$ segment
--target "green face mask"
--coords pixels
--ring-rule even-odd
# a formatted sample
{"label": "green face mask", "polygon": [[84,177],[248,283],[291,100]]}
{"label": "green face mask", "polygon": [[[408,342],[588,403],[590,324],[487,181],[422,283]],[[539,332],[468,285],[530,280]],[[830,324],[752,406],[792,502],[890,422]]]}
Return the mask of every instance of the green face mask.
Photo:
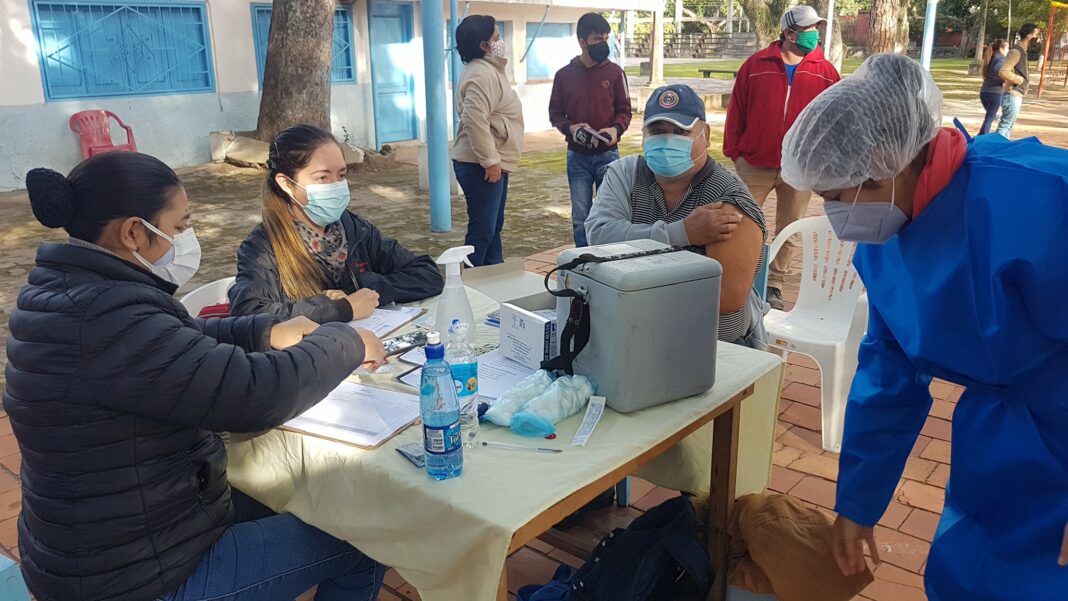
{"label": "green face mask", "polygon": [[814,30],[812,31],[803,31],[797,33],[797,39],[795,43],[803,52],[808,53],[815,49],[819,43],[819,32]]}

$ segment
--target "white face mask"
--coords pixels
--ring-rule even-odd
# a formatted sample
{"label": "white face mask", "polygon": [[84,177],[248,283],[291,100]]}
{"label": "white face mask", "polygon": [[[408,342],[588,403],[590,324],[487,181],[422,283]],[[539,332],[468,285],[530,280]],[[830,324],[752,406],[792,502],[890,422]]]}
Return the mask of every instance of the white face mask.
{"label": "white face mask", "polygon": [[507,47],[503,39],[499,39],[493,42],[490,42],[490,52],[492,55],[502,59],[507,59]]}
{"label": "white face mask", "polygon": [[198,270],[202,254],[200,246],[192,227],[172,237],[167,235],[145,220],[141,219],[142,224],[171,244],[171,248],[158,260],[154,263],[150,263],[134,250],[132,254],[144,267],[159,277],[180,287],[190,280]]}

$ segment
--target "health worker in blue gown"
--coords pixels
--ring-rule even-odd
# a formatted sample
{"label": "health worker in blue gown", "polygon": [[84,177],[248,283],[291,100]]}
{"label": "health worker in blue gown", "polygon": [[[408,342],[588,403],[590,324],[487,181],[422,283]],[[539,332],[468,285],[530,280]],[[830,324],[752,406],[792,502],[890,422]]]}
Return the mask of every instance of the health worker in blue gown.
{"label": "health worker in blue gown", "polygon": [[1063,601],[1068,598],[1068,292],[1068,150],[1045,146],[1034,138],[1010,142],[999,136],[982,136],[972,141],[956,130],[942,128],[942,95],[927,72],[904,55],[873,55],[853,74],[823,93],[804,110],[783,141],[783,179],[794,188],[814,190],[825,199],[825,213],[840,239],[860,242],[853,258],[869,296],[870,316],[848,402],[836,500],[835,555],[844,574],[864,568],[864,543],[878,562],[873,530],[889,503],[933,401],[927,388],[934,377],[965,387],[953,416],[951,471],[942,515],[926,566],[924,583],[931,601]]}

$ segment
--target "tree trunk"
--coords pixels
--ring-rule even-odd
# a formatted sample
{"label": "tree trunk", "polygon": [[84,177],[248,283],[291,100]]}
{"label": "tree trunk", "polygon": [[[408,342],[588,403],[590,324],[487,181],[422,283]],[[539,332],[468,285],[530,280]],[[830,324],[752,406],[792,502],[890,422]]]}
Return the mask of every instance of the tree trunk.
{"label": "tree trunk", "polygon": [[977,63],[981,63],[983,59],[984,45],[987,43],[985,39],[989,0],[984,0],[983,3],[980,15],[980,27],[977,40],[977,44],[974,56],[974,61]]}
{"label": "tree trunk", "polygon": [[653,12],[653,16],[652,27],[650,35],[650,72],[649,87],[658,87],[664,84],[663,68],[664,60],[664,12],[662,8]]}
{"label": "tree trunk", "polygon": [[330,130],[331,62],[335,0],[274,0],[260,107],[255,138],[269,142],[282,130],[296,124],[307,124]]}
{"label": "tree trunk", "polygon": [[765,47],[778,39],[781,32],[780,21],[781,15],[792,3],[788,0],[739,0],[743,11],[750,21],[752,30],[756,34],[758,46]]}
{"label": "tree trunk", "polygon": [[[845,47],[843,42],[841,26],[839,17],[836,13],[833,18],[831,35],[831,45],[830,56],[825,57],[835,66],[837,70],[841,71],[842,64],[844,59]],[[829,0],[816,0],[814,7],[819,14],[825,17],[828,15],[829,5]],[[827,36],[828,32],[824,31],[821,35]]]}
{"label": "tree trunk", "polygon": [[896,52],[901,53],[907,52],[909,46],[910,30],[910,22],[911,2],[908,0],[903,0],[899,15],[896,48]]}
{"label": "tree trunk", "polygon": [[868,44],[868,54],[883,53],[891,53],[895,51],[897,40],[897,30],[898,18],[901,8],[900,0],[872,0],[871,27]]}

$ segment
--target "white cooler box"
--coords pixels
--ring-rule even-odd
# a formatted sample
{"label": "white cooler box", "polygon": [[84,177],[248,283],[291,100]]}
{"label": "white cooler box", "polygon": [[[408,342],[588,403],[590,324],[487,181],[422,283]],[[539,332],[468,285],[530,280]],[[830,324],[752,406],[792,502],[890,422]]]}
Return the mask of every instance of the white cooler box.
{"label": "white cooler box", "polygon": [[[722,266],[716,261],[687,250],[578,266],[574,270],[557,272],[557,286],[569,288],[587,296],[590,308],[591,330],[589,342],[573,362],[574,373],[588,376],[599,385],[597,394],[605,397],[608,406],[623,414],[702,393],[714,386]],[[558,257],[558,265],[563,265],[586,253],[604,257],[667,249],[667,245],[651,240],[637,241],[567,250]],[[558,298],[558,333],[564,331],[571,304],[571,298]]]}

